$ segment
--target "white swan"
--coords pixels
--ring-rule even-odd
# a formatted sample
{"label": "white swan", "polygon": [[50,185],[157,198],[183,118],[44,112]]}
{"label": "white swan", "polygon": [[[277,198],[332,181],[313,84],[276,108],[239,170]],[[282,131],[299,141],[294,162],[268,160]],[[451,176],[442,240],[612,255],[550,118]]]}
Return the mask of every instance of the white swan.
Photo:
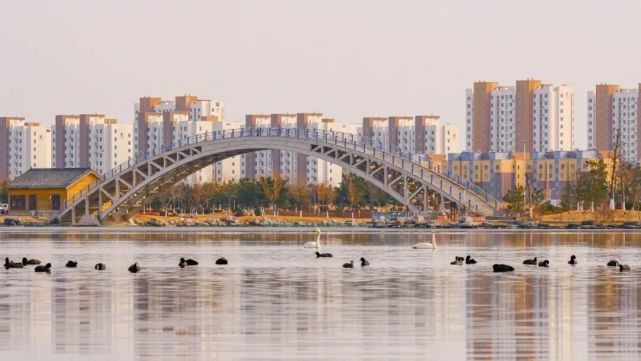
{"label": "white swan", "polygon": [[415,244],[413,247],[415,249],[437,249],[435,234],[436,233],[432,232],[432,236],[431,243],[427,243],[427,242]]}
{"label": "white swan", "polygon": [[313,248],[320,249],[320,242],[321,232],[320,228],[315,228],[313,232],[316,233],[316,241],[312,241],[304,243],[304,248]]}

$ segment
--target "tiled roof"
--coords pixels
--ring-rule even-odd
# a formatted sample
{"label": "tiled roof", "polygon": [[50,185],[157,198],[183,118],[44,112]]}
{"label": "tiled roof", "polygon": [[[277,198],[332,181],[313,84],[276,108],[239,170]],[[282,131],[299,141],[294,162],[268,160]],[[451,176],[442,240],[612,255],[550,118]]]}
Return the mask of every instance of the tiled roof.
{"label": "tiled roof", "polygon": [[9,189],[28,189],[51,188],[66,188],[85,175],[89,173],[95,173],[89,168],[67,168],[63,169],[49,168],[32,168],[13,180],[9,185]]}

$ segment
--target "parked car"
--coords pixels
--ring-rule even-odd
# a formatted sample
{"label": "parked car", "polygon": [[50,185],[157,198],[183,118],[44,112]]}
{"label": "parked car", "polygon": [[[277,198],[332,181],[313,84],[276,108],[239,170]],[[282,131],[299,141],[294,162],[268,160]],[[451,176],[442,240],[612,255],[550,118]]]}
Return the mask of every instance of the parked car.
{"label": "parked car", "polygon": [[8,204],[0,204],[0,214],[8,214]]}

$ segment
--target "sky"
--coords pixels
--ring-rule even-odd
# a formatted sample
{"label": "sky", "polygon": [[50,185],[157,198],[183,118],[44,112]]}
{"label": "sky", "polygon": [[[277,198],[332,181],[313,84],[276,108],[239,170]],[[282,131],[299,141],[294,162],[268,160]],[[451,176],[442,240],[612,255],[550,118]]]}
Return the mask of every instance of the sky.
{"label": "sky", "polygon": [[630,88],[641,82],[641,1],[543,0],[525,2],[510,0],[385,1],[335,0],[205,1],[125,0],[24,0],[4,2],[0,17],[0,115],[18,115],[50,125],[56,114],[103,113],[125,123],[133,122],[133,104],[140,96],[159,96],[166,100],[185,93],[225,103],[226,120],[242,120],[247,113],[301,112],[319,111],[342,122],[360,123],[363,116],[434,114],[459,127],[464,141],[465,91],[474,81],[485,80],[512,86],[517,79],[535,78],[547,83],[571,84],[575,93],[575,136],[577,148],[586,146],[586,93],[598,83],[617,83]]}

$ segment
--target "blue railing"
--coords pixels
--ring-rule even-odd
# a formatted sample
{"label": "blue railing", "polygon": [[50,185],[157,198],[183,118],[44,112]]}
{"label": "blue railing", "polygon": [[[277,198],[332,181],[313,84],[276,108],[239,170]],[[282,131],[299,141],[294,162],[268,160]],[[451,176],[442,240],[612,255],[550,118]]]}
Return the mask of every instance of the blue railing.
{"label": "blue railing", "polygon": [[[371,150],[371,155],[384,161],[391,160],[392,164],[410,172],[436,186],[433,175],[436,174],[472,192],[487,203],[494,204],[494,208],[498,208],[500,202],[486,191],[468,180],[462,180],[460,176],[451,174],[449,171],[445,173],[426,168],[413,160],[412,153],[393,146],[384,146],[379,142],[365,138],[357,134],[325,130],[288,128],[242,128],[207,132],[176,140],[166,146],[152,149],[144,154],[138,155],[102,174],[101,179],[87,186],[78,193],[74,195],[70,203],[73,205],[87,194],[94,190],[102,183],[113,178],[122,173],[126,172],[149,159],[158,156],[175,149],[196,144],[231,138],[254,137],[302,138],[312,140],[316,142],[337,145],[365,153]],[[65,200],[62,212],[67,211],[69,203]],[[438,188],[444,191],[442,180]],[[426,172],[430,176],[426,178]],[[449,194],[452,194],[450,186]]]}

